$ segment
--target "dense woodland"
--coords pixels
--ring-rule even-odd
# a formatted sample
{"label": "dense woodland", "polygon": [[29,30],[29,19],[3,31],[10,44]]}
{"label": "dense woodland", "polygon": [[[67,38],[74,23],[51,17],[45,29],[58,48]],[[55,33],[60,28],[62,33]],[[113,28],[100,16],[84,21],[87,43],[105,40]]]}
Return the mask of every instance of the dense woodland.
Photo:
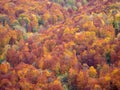
{"label": "dense woodland", "polygon": [[0,90],[120,90],[120,33],[120,0],[0,0]]}

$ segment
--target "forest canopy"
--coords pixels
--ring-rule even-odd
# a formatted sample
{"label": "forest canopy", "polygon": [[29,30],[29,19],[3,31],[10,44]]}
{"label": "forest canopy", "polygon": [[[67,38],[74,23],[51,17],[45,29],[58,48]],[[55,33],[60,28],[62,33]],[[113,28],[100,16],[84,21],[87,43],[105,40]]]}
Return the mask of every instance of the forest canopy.
{"label": "forest canopy", "polygon": [[120,90],[120,33],[120,4],[119,0],[0,0],[0,90]]}

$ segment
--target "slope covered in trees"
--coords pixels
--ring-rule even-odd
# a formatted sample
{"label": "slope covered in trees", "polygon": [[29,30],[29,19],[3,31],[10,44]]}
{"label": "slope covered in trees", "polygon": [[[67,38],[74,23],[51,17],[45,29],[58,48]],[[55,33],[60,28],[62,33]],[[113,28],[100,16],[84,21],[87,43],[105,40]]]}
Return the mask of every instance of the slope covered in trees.
{"label": "slope covered in trees", "polygon": [[120,28],[120,4],[119,0],[1,0],[0,3],[0,90],[119,90],[120,88],[120,36],[119,32]]}

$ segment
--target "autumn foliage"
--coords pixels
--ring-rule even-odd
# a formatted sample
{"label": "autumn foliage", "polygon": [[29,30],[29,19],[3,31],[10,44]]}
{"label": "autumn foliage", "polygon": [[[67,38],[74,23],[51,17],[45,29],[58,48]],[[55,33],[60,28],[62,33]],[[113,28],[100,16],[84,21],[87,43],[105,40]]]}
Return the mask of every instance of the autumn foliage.
{"label": "autumn foliage", "polygon": [[0,3],[0,90],[120,90],[120,28],[120,5],[119,0],[1,0]]}

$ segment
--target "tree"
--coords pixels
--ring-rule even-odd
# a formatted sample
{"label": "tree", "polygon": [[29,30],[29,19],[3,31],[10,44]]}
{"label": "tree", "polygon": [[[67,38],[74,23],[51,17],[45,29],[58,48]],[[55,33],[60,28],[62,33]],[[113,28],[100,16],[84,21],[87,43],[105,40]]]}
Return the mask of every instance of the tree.
{"label": "tree", "polygon": [[5,63],[0,64],[0,72],[3,73],[8,73],[10,69],[10,64],[7,62],[3,62]]}
{"label": "tree", "polygon": [[6,24],[7,23],[9,23],[9,19],[7,15],[0,15],[0,24],[1,22],[4,27]]}
{"label": "tree", "polygon": [[85,74],[84,72],[80,71],[78,75],[77,76],[76,82],[77,84],[77,88],[80,89],[84,89],[87,84],[88,80],[87,81],[88,78]]}
{"label": "tree", "polygon": [[93,78],[95,78],[97,74],[97,73],[96,69],[92,66],[89,68],[89,76]]}

